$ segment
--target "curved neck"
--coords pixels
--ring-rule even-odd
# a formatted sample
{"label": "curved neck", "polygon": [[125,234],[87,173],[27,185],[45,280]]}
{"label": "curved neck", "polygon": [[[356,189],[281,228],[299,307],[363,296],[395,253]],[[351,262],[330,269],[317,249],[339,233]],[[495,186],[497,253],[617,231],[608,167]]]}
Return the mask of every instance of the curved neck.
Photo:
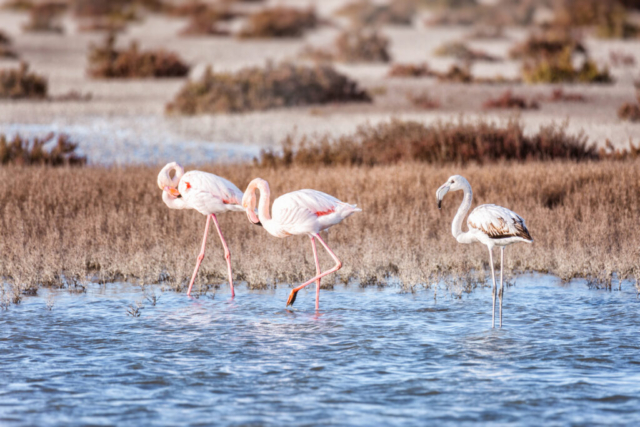
{"label": "curved neck", "polygon": [[163,201],[169,208],[174,209],[183,209],[187,208],[186,203],[185,203],[183,198],[178,198],[170,196],[166,191],[162,191],[162,199]]}
{"label": "curved neck", "polygon": [[471,186],[467,183],[463,188],[463,192],[464,194],[462,202],[454,218],[452,225],[452,233],[455,238],[459,241],[463,237],[462,224],[466,215],[470,208],[472,204],[473,192],[472,194]]}
{"label": "curved neck", "polygon": [[263,226],[267,223],[271,221],[271,216],[269,211],[270,197],[270,190],[269,186],[267,182],[263,180],[259,180],[256,184],[256,188],[260,191],[260,197],[258,205],[258,216]]}

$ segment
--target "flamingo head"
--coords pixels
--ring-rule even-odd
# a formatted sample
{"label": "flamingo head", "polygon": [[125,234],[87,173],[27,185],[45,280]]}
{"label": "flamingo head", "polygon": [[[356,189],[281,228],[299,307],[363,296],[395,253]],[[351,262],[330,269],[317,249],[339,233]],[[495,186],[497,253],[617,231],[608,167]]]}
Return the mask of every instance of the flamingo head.
{"label": "flamingo head", "polygon": [[[171,162],[164,166],[158,175],[157,182],[159,188],[173,198],[177,198],[181,197],[179,192],[177,188],[181,178],[183,176],[184,172],[183,168],[175,162]],[[172,171],[175,173],[171,176]]]}
{"label": "flamingo head", "polygon": [[444,184],[437,190],[436,195],[438,203],[438,209],[441,209],[442,200],[446,194],[450,191],[457,191],[462,190],[469,185],[468,181],[463,177],[459,175],[453,175],[446,180],[448,181]]}
{"label": "flamingo head", "polygon": [[253,189],[249,192],[249,187],[245,193],[244,193],[242,201],[242,206],[245,210],[247,214],[249,221],[255,224],[259,224],[260,221],[256,213],[256,199],[255,190]]}

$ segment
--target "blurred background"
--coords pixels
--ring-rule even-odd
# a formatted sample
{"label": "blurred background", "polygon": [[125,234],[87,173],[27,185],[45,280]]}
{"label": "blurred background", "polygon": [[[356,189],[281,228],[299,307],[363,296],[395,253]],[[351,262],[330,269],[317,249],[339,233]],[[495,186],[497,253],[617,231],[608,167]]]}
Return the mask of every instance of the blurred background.
{"label": "blurred background", "polygon": [[526,132],[537,132],[541,125],[560,124],[570,133],[584,132],[589,141],[601,147],[625,148],[640,138],[640,111],[636,97],[640,40],[640,1],[634,0],[243,0],[67,0],[3,0],[0,12],[0,132],[8,141],[19,134],[25,137],[65,136],[89,164],[156,164],[174,160],[191,164],[232,160],[251,160],[266,148],[279,150],[288,135],[341,135],[353,132],[359,125],[397,118],[429,124],[457,119],[518,120]]}

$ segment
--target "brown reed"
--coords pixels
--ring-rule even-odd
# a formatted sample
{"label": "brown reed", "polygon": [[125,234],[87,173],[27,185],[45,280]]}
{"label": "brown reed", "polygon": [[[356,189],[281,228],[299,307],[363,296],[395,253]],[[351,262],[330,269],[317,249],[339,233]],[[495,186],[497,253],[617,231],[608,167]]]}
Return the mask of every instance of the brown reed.
{"label": "brown reed", "polygon": [[[553,273],[565,280],[581,276],[609,285],[613,279],[640,278],[640,250],[636,223],[640,213],[640,169],[634,161],[561,162],[496,163],[487,165],[441,166],[413,163],[371,167],[297,167],[278,169],[232,165],[200,168],[228,178],[244,190],[250,179],[260,176],[270,182],[273,197],[302,188],[315,188],[359,206],[364,210],[328,231],[328,243],[343,262],[343,268],[335,275],[324,280],[324,286],[355,280],[363,284],[382,283],[391,275],[407,285],[432,283],[443,278],[479,274],[483,279],[488,267],[488,253],[482,245],[459,245],[451,235],[449,227],[462,197],[458,192],[446,196],[441,212],[436,207],[435,191],[452,173],[467,176],[474,189],[474,206],[491,202],[510,208],[524,217],[535,242],[511,246],[506,253],[506,271],[536,271]],[[145,284],[163,282],[168,289],[184,290],[199,250],[205,219],[198,212],[170,210],[164,205],[155,181],[159,167],[81,168],[0,167],[0,255],[0,274],[6,282],[13,283],[18,300],[22,292],[35,293],[40,285],[81,289],[87,282],[138,281]],[[235,278],[254,288],[299,282],[315,273],[309,239],[301,235],[278,240],[247,221],[244,213],[230,213],[218,217],[230,247]],[[212,232],[196,287],[225,284],[226,266],[217,236]],[[331,265],[331,258],[320,252],[321,265]]]}

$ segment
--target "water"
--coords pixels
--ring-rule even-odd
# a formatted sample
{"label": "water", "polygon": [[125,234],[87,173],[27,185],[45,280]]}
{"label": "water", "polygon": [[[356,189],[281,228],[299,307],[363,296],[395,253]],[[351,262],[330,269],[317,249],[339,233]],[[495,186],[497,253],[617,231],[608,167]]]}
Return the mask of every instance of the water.
{"label": "water", "polygon": [[115,284],[91,288],[86,294],[74,295],[59,290],[53,297],[53,309],[48,311],[46,292],[0,313],[0,425],[332,425],[451,425],[492,422],[498,424],[640,424],[640,302],[632,285],[623,286],[622,291],[592,290],[580,281],[565,287],[550,276],[526,275],[506,291],[504,329],[490,330],[491,292],[486,288],[456,296],[440,288],[434,297],[434,289],[402,294],[397,287],[360,289],[356,286],[321,292],[321,314],[313,313],[313,292],[302,291],[292,312],[284,308],[289,288],[260,292],[241,289],[232,303],[225,288],[196,300],[155,288],[156,306],[146,300],[138,318],[127,315],[127,307],[145,298],[139,287]]}

